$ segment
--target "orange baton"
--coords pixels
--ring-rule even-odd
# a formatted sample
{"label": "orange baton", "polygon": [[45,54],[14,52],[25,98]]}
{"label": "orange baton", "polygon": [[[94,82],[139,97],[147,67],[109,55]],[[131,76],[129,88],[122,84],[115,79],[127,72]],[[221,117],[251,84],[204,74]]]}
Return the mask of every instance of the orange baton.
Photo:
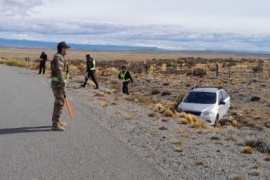
{"label": "orange baton", "polygon": [[64,99],[69,115],[71,119],[73,117],[72,113],[69,102],[67,98]]}

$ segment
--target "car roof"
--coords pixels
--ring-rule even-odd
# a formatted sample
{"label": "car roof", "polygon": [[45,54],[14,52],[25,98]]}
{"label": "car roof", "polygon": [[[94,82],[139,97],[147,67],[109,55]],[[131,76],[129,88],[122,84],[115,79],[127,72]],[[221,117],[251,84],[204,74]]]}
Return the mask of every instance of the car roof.
{"label": "car roof", "polygon": [[190,91],[193,92],[214,92],[214,93],[223,88],[219,87],[197,87],[195,88],[194,88]]}

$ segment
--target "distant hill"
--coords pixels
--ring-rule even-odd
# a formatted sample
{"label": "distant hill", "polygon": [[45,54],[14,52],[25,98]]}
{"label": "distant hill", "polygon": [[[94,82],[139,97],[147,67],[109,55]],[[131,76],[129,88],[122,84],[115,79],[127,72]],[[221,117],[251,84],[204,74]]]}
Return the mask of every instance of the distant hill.
{"label": "distant hill", "polygon": [[[71,47],[73,49],[93,50],[105,50],[120,51],[139,50],[146,50],[161,51],[164,50],[156,47],[149,47],[133,46],[129,46],[109,45],[98,45],[82,44],[78,44],[68,43]],[[57,45],[57,43],[55,42],[46,42],[38,41],[26,40],[22,40],[4,39],[0,38],[0,47],[8,47],[27,48],[50,48],[55,49]]]}

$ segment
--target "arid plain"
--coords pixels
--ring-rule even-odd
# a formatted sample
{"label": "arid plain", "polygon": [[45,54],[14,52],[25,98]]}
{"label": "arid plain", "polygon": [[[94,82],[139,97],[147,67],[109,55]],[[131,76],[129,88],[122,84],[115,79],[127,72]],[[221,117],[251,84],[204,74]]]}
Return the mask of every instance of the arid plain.
{"label": "arid plain", "polygon": [[[174,175],[167,175],[172,178],[181,174],[182,166],[171,159],[178,153],[182,157],[187,157],[193,146],[199,147],[197,151],[206,152],[205,148],[216,149],[216,146],[223,146],[228,149],[225,154],[229,156],[230,151],[239,151],[238,157],[240,162],[245,158],[245,166],[241,167],[236,162],[232,167],[239,168],[239,173],[234,172],[222,179],[265,179],[270,176],[267,172],[270,159],[270,110],[270,96],[269,92],[270,80],[270,55],[240,53],[210,52],[167,52],[145,51],[88,51],[71,49],[66,57],[70,65],[71,78],[68,89],[79,94],[88,91],[87,97],[100,103],[101,108],[116,107],[126,109],[121,104],[129,103],[135,109],[142,109],[137,111],[148,118],[143,120],[130,110],[124,110],[123,116],[126,120],[122,125],[120,120],[117,124],[119,132],[126,131],[131,124],[139,124],[142,130],[147,129],[151,131],[144,136],[139,132],[131,135],[129,142],[141,144],[136,149],[143,154],[148,151],[146,158],[158,165],[158,169],[166,169]],[[194,86],[222,86],[227,90],[231,98],[231,105],[228,115],[220,121],[217,126],[212,127],[197,119],[176,111],[176,107],[186,93]],[[0,59],[19,59],[27,62],[31,70],[38,71],[39,57],[43,50],[47,53],[50,61],[57,50],[45,49],[0,48]],[[90,54],[97,62],[97,78],[101,88],[97,91],[93,89],[94,85],[90,80],[85,90],[80,88],[85,72],[85,54]],[[121,90],[121,83],[117,78],[121,65],[127,65],[135,82],[130,85],[131,96],[123,97]],[[212,171],[211,166],[218,166],[219,162],[198,156],[191,157],[195,166],[201,166],[209,169],[204,171]],[[222,173],[221,177],[225,177],[223,169],[227,172],[230,168],[217,169],[217,173],[209,172],[209,178],[216,179],[218,172]],[[166,134],[165,138],[172,138],[167,142],[161,142],[157,135]],[[157,127],[150,127],[148,121],[154,122]],[[190,177],[187,173],[184,177],[192,180],[196,175]],[[51,73],[48,69],[45,75],[49,78]],[[102,122],[109,127],[111,122]],[[233,164],[234,160],[224,163]],[[47,70],[51,63],[47,62]],[[161,143],[163,147],[156,147]],[[158,134],[156,131],[163,132]],[[190,140],[195,142],[191,144]]]}

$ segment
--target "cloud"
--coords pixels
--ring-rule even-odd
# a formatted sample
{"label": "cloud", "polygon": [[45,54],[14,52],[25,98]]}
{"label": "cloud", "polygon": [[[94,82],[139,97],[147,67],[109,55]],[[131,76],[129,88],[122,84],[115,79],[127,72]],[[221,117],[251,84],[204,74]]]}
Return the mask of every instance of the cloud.
{"label": "cloud", "polygon": [[28,16],[30,12],[34,12],[34,8],[50,2],[52,2],[52,0],[14,0],[0,0],[0,13],[1,11],[0,17],[5,17],[10,16],[14,17],[15,16]]}
{"label": "cloud", "polygon": [[[111,45],[152,46],[166,49],[177,50],[208,50],[212,49],[219,50],[257,50],[262,49],[270,51],[269,45],[270,35],[268,34],[262,34],[222,32],[188,29],[181,26],[175,25],[121,25],[109,23],[94,23],[86,20],[70,19],[60,22],[56,22],[50,18],[42,21],[38,20],[34,20],[28,17],[22,18],[20,17],[4,18],[2,21],[8,21],[7,26],[0,26],[0,32],[9,32],[8,34],[13,34],[12,38],[17,39],[25,39],[49,41],[55,42],[64,40],[71,43],[97,44],[102,45],[110,44]],[[7,37],[2,34],[2,38]]]}
{"label": "cloud", "polygon": [[[51,41],[55,42],[64,40],[72,43],[127,45],[154,46],[167,49],[177,50],[242,49],[251,50],[266,49],[270,50],[269,42],[270,38],[268,22],[269,12],[266,5],[262,8],[256,8],[258,3],[250,1],[244,4],[242,3],[247,1],[240,0],[236,2],[233,0],[222,1],[223,3],[212,0],[194,0],[194,2],[174,0],[163,1],[147,0],[149,1],[137,0],[117,0],[113,1],[109,0],[102,0],[93,2],[86,0],[80,0],[68,3],[63,0],[30,0],[26,1],[22,0],[0,0],[0,23],[3,24],[0,28],[0,38],[28,39],[34,40]],[[55,11],[62,16],[55,15]],[[241,11],[239,8],[242,2]]]}

